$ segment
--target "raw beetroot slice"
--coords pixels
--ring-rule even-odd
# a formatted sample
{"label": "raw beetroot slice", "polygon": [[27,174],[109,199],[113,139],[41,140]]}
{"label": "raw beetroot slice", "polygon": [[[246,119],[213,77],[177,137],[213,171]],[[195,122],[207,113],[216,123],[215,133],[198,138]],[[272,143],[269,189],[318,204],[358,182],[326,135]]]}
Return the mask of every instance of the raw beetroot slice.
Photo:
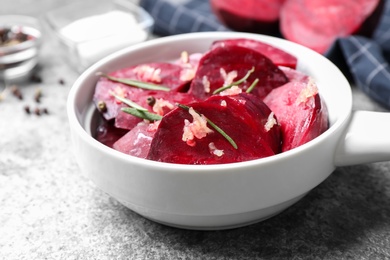
{"label": "raw beetroot slice", "polygon": [[320,53],[325,53],[336,38],[347,36],[353,34],[361,34],[369,36],[374,30],[379,20],[380,15],[383,9],[384,1],[378,0],[346,0],[342,1],[338,0],[288,0],[282,7],[280,15],[280,28],[283,35],[286,39],[299,43],[312,49]]}
{"label": "raw beetroot slice", "polygon": [[225,45],[236,45],[244,47],[250,48],[261,53],[266,56],[277,66],[282,66],[289,67],[295,69],[297,65],[297,58],[294,56],[278,48],[263,42],[251,39],[241,38],[236,39],[230,39],[215,41],[212,45],[211,49]]}
{"label": "raw beetroot slice", "polygon": [[[123,79],[131,79],[165,86],[171,89],[172,92],[178,92],[185,91],[191,79],[186,78],[182,78],[183,67],[177,64],[165,63],[152,63],[148,64],[143,64],[119,70],[109,74],[110,76]],[[95,104],[99,107],[99,103],[104,103],[105,105],[104,109],[100,109],[104,117],[108,120],[115,118],[123,105],[123,104],[114,98],[110,93],[113,92],[120,96],[130,99],[136,103],[139,99],[145,99],[149,93],[143,89],[115,82],[103,77],[97,82],[93,99]]]}
{"label": "raw beetroot slice", "polygon": [[328,114],[326,106],[320,96],[316,85],[311,78],[295,70],[289,69],[288,74],[291,80],[290,82],[272,91],[264,100],[264,101],[275,114],[281,126],[283,139],[282,152],[288,151],[305,143],[315,138],[328,129]]}
{"label": "raw beetroot slice", "polygon": [[[147,159],[164,162],[184,164],[213,164],[228,163],[251,160],[266,157],[279,153],[281,141],[280,128],[272,111],[258,98],[250,94],[244,93],[238,95],[230,96],[215,95],[203,101],[193,103],[189,105],[193,110],[191,115],[191,110],[187,110],[180,107],[173,110],[162,119],[152,141],[149,153]],[[196,118],[200,113],[224,131],[227,135],[231,137],[237,145],[237,149],[234,148],[232,144],[228,142],[226,138],[207,123],[207,128],[195,124],[202,121]],[[200,133],[204,133],[203,137]]]}
{"label": "raw beetroot slice", "polygon": [[225,85],[244,78],[247,73],[254,68],[254,72],[242,83],[237,85],[244,90],[248,89],[255,80],[258,79],[258,83],[251,93],[262,99],[274,88],[278,87],[289,81],[282,71],[268,58],[262,54],[249,48],[236,45],[225,45],[214,48],[205,54],[199,62],[198,68],[190,87],[189,93],[200,99],[203,99],[212,95],[214,91]]}
{"label": "raw beetroot slice", "polygon": [[229,27],[237,31],[246,31],[267,34],[276,34],[278,30],[279,13],[281,7],[286,0],[228,0],[209,0],[213,11],[222,22]]}

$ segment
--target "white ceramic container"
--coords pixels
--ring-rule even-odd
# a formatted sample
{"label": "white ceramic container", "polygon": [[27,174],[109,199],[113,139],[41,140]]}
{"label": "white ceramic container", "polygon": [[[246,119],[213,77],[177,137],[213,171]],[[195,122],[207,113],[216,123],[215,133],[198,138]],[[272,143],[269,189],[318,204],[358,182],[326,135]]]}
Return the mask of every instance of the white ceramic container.
{"label": "white ceramic container", "polygon": [[[390,114],[364,111],[352,111],[352,98],[350,85],[337,67],[321,55],[307,48],[285,40],[261,35],[231,32],[205,32],[166,37],[153,40],[121,50],[99,61],[82,74],[74,84],[69,94],[67,108],[75,154],[82,171],[86,173],[98,187],[134,211],[147,218],[164,224],[183,228],[208,230],[233,228],[250,224],[266,219],[279,213],[296,202],[328,177],[338,166],[390,160]],[[108,72],[141,63],[176,59],[183,50],[190,53],[205,52],[213,41],[228,38],[244,37],[256,39],[269,43],[291,53],[298,58],[298,70],[311,75],[318,84],[319,90],[328,107],[330,124],[329,129],[319,137],[293,150],[270,157],[246,162],[218,165],[182,165],[157,162],[133,157],[119,152],[105,146],[97,141],[91,136],[92,126],[96,120],[96,111],[91,102],[97,77],[96,72]]]}

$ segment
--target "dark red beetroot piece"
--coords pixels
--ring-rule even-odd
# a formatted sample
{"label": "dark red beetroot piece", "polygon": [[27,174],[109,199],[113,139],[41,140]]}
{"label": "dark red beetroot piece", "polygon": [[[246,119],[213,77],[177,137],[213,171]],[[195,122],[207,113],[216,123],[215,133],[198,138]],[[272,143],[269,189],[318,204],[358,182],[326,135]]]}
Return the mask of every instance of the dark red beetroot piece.
{"label": "dark red beetroot piece", "polygon": [[216,95],[211,97],[204,101],[196,102],[189,105],[197,112],[203,115],[219,127],[236,142],[238,148],[236,149],[219,133],[207,123],[207,127],[213,131],[201,138],[187,139],[183,140],[183,136],[186,119],[190,124],[194,120],[189,111],[182,108],[178,108],[165,115],[161,121],[152,141],[149,153],[147,159],[163,162],[186,164],[215,164],[228,163],[251,160],[266,157],[279,153],[281,141],[280,128],[270,109],[258,98],[250,94],[242,93],[242,94],[231,96],[224,96]]}
{"label": "dark red beetroot piece", "polygon": [[356,34],[360,34],[370,36],[374,30],[378,22],[383,9],[384,1],[378,0],[287,0],[281,9],[280,18],[280,29],[284,37],[289,40],[299,43],[323,54],[327,51],[336,38]]}
{"label": "dark red beetroot piece", "polygon": [[[205,54],[199,62],[198,69],[192,82],[190,88],[189,93],[200,99],[204,99],[209,96],[217,89],[223,86],[226,79],[221,70],[228,74],[232,72],[237,72],[237,76],[232,80],[235,81],[242,79],[254,67],[254,72],[249,76],[247,80],[238,86],[245,91],[257,79],[259,80],[256,86],[251,93],[262,99],[274,88],[278,87],[289,81],[282,71],[268,58],[262,54],[249,48],[235,45],[226,45],[214,48]],[[209,82],[209,91],[206,86]]]}
{"label": "dark red beetroot piece", "polygon": [[280,8],[286,0],[228,0],[211,0],[210,2],[212,10],[221,21],[227,26],[234,30],[241,31],[245,31],[266,34],[278,34],[278,25]]}
{"label": "dark red beetroot piece", "polygon": [[264,100],[264,101],[275,114],[281,126],[283,141],[282,148],[282,152],[287,151],[306,143],[318,136],[328,129],[328,114],[326,106],[319,95],[317,87],[311,78],[297,71],[291,69],[286,74],[290,76],[291,81],[283,86],[273,90]]}
{"label": "dark red beetroot piece", "polygon": [[289,67],[295,69],[297,65],[297,58],[294,56],[280,49],[266,43],[251,39],[240,38],[238,39],[229,39],[217,41],[212,44],[212,49],[218,47],[225,45],[236,45],[252,49],[261,53],[266,56],[277,66],[282,66]]}

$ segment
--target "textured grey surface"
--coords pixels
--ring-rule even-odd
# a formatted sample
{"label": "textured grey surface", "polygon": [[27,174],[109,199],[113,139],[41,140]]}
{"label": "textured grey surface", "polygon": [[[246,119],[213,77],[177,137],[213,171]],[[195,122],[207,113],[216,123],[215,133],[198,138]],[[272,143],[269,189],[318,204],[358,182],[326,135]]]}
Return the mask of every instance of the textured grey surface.
{"label": "textured grey surface", "polygon": [[[20,85],[24,98],[21,102],[10,94],[0,104],[0,259],[293,259],[390,259],[390,162],[344,167],[338,169],[325,181],[299,202],[279,215],[261,223],[233,230],[208,232],[183,230],[167,227],[150,221],[132,212],[96,188],[81,172],[72,153],[66,111],[66,100],[69,89],[78,75],[65,61],[61,54],[63,50],[56,48],[51,38],[47,37],[43,46],[39,73],[43,79],[43,83],[26,83]],[[37,15],[66,2],[57,0],[0,0],[0,13],[20,13]],[[354,88],[354,109],[385,111]],[[49,115],[27,115],[23,109],[25,105],[49,108]],[[36,87],[42,88],[43,96],[40,104],[35,103],[33,97]],[[60,79],[65,81],[64,86],[59,83]]]}

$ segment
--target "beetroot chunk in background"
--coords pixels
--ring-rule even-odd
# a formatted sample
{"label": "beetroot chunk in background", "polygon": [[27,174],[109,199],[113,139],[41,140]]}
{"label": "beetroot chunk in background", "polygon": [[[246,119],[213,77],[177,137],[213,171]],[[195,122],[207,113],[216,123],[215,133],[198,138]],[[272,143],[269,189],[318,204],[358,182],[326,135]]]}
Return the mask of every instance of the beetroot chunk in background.
{"label": "beetroot chunk in background", "polygon": [[237,31],[245,31],[266,34],[278,34],[278,28],[279,14],[281,7],[286,0],[210,0],[210,3],[212,10],[220,20],[228,27]]}
{"label": "beetroot chunk in background", "polygon": [[326,106],[320,96],[316,85],[311,78],[295,70],[289,69],[286,75],[289,75],[290,82],[272,91],[264,100],[264,101],[276,115],[281,126],[283,139],[282,146],[282,152],[288,151],[305,143],[315,138],[328,129],[328,114]]}
{"label": "beetroot chunk in background", "polygon": [[270,156],[280,152],[281,139],[280,134],[280,128],[271,110],[258,98],[250,94],[242,93],[242,94],[231,96],[224,96],[216,95],[211,97],[204,101],[196,102],[189,105],[197,112],[203,115],[219,127],[237,143],[238,149],[236,149],[219,133],[207,123],[208,128],[212,130],[203,137],[183,140],[185,125],[194,121],[193,117],[190,112],[182,108],[177,108],[166,115],[162,119],[152,141],[149,153],[147,159],[163,162],[186,164],[213,164],[228,163],[251,160]]}
{"label": "beetroot chunk in background", "polygon": [[297,65],[297,58],[294,56],[278,48],[266,43],[251,39],[241,38],[236,39],[230,39],[215,41],[212,45],[211,49],[225,45],[236,45],[252,49],[259,52],[264,55],[268,57],[276,66],[282,66],[289,67],[295,69]]}
{"label": "beetroot chunk in background", "polygon": [[378,22],[383,9],[384,1],[378,0],[287,0],[281,9],[280,16],[280,29],[284,37],[289,40],[296,42],[312,49],[322,54],[326,52],[336,38],[347,36],[354,34],[360,34],[368,36],[373,32]]}
{"label": "beetroot chunk in background", "polygon": [[[266,56],[252,49],[236,45],[222,45],[212,49],[203,56],[199,62],[198,68],[190,87],[189,93],[199,99],[204,99],[212,95],[215,90],[225,85],[228,77],[231,81],[237,81],[243,78],[254,67],[254,72],[250,75],[246,81],[238,85],[244,92],[257,79],[259,80],[255,87],[251,93],[262,99],[274,88],[278,87],[289,81],[282,71]],[[230,78],[231,73],[237,73],[236,77]]]}

